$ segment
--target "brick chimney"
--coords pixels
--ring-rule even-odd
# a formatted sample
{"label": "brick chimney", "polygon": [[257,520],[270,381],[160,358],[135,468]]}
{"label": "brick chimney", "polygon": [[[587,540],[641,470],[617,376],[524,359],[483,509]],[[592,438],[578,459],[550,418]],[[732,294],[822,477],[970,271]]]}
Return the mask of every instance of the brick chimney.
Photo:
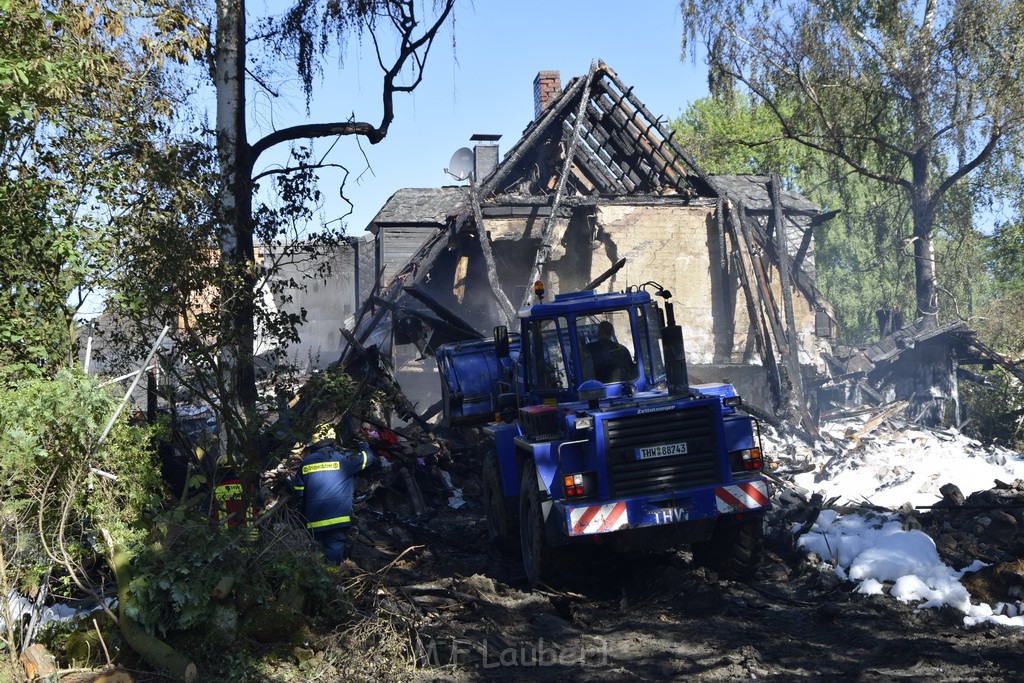
{"label": "brick chimney", "polygon": [[534,81],[534,91],[535,119],[539,119],[542,114],[547,107],[559,94],[561,90],[560,72],[556,70],[539,71]]}

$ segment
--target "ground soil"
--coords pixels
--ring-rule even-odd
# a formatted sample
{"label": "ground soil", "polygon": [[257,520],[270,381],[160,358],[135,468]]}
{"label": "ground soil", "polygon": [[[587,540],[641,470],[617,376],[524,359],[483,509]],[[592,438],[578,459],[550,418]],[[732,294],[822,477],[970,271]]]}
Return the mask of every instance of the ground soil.
{"label": "ground soil", "polygon": [[419,526],[403,530],[420,546],[395,570],[388,583],[411,600],[419,611],[414,636],[420,655],[417,681],[536,680],[608,681],[725,680],[988,681],[1024,680],[1024,629],[991,626],[965,627],[962,613],[949,609],[918,610],[887,596],[862,596],[828,570],[808,563],[782,532],[771,534],[764,562],[754,582],[729,582],[694,564],[687,550],[622,557],[599,553],[581,560],[566,579],[534,592],[529,590],[517,555],[494,548],[488,541],[480,503],[469,486],[466,506],[457,511],[443,508]]}

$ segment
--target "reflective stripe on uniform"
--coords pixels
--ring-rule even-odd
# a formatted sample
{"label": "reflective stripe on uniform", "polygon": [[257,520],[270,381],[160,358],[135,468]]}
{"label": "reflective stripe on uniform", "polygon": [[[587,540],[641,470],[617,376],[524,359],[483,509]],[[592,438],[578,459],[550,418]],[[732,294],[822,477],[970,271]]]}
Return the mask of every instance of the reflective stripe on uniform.
{"label": "reflective stripe on uniform", "polygon": [[295,485],[297,486],[293,486],[293,490],[298,491],[304,491],[305,486],[301,486]]}
{"label": "reflective stripe on uniform", "polygon": [[335,524],[343,524],[351,522],[351,517],[349,515],[321,520],[320,520],[307,523],[307,528],[313,529],[328,526]]}
{"label": "reflective stripe on uniform", "polygon": [[303,475],[321,471],[334,470],[340,470],[340,463],[336,461],[325,462],[315,463],[303,466],[301,471]]}
{"label": "reflective stripe on uniform", "polygon": [[367,452],[364,448],[361,452],[362,454],[362,463],[360,469],[361,470],[366,468],[367,464]]}
{"label": "reflective stripe on uniform", "polygon": [[223,500],[238,499],[242,497],[242,492],[243,492],[241,484],[224,484],[216,486],[215,490],[215,496],[217,500]]}

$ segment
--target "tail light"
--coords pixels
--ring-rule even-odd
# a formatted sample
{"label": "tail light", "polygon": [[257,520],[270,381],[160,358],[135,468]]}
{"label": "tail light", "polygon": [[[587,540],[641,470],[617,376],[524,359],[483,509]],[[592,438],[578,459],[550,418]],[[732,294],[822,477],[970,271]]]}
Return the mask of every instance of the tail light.
{"label": "tail light", "polygon": [[590,495],[596,493],[596,477],[594,472],[585,472],[583,473],[568,474],[563,476],[563,486],[566,498],[577,498]]}
{"label": "tail light", "polygon": [[730,458],[731,468],[733,472],[757,471],[763,468],[763,461],[760,448],[754,446],[753,448],[730,452]]}

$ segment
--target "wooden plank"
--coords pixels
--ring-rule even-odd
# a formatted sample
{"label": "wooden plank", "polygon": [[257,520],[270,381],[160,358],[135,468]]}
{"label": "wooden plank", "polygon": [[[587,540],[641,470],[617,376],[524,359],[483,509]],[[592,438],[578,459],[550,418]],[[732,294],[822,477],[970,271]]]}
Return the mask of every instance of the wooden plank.
{"label": "wooden plank", "polygon": [[[558,211],[563,194],[566,182],[573,166],[575,154],[583,127],[583,113],[586,107],[592,84],[598,73],[598,61],[593,61],[583,89],[576,117],[575,130],[569,141],[558,184],[552,203],[551,213],[546,221],[541,233],[541,244],[534,259],[527,285],[540,278],[543,269],[550,257],[552,246],[560,236],[560,231],[556,230]],[[522,305],[528,305],[532,292],[528,285]]]}
{"label": "wooden plank", "polygon": [[622,257],[618,261],[596,278],[582,288],[584,290],[591,290],[595,289],[617,272],[626,264],[626,258]]}
{"label": "wooden plank", "polygon": [[454,325],[439,318],[434,317],[422,312],[379,297],[375,297],[375,304],[386,308],[393,313],[404,316],[412,316],[422,321],[435,330],[454,340],[477,340],[483,338],[480,333],[474,330],[472,334],[462,325]]}
{"label": "wooden plank", "polygon": [[772,329],[775,345],[784,356],[788,353],[788,345],[779,315],[779,310],[768,280],[767,271],[765,263],[765,254],[756,255],[751,254],[751,260],[754,265],[754,274],[766,315]]}
{"label": "wooden plank", "polygon": [[879,404],[884,403],[884,399],[882,395],[873,388],[870,385],[865,379],[862,379],[857,382],[857,386],[872,399]]}
{"label": "wooden plank", "polygon": [[546,205],[490,205],[481,207],[484,218],[507,218],[530,217],[545,217],[550,214],[550,207]]}
{"label": "wooden plank", "polygon": [[785,333],[788,349],[787,360],[789,376],[795,404],[793,407],[800,418],[805,430],[816,436],[818,429],[808,409],[803,386],[803,374],[799,364],[797,336],[790,285],[790,265],[786,226],[782,211],[780,179],[777,173],[773,173],[770,185],[770,194],[774,210],[772,219],[775,224],[777,264],[780,275],[780,286],[785,318]]}
{"label": "wooden plank", "polygon": [[893,417],[906,409],[909,405],[908,401],[902,400],[890,404],[874,415],[866,422],[864,426],[852,435],[853,440],[857,440],[873,431],[883,422]]}
{"label": "wooden plank", "polygon": [[499,315],[503,325],[509,328],[516,317],[516,311],[505,293],[500,286],[490,240],[480,206],[478,190],[475,179],[470,175],[470,194],[477,230],[477,237],[484,257],[487,273],[487,279],[498,306]]}
{"label": "wooden plank", "polygon": [[719,220],[724,221],[733,239],[734,248],[733,257],[735,266],[734,270],[738,277],[743,291],[750,325],[754,332],[757,349],[763,360],[769,387],[776,410],[781,404],[782,400],[781,377],[772,346],[770,332],[762,314],[763,306],[758,288],[754,287],[750,281],[753,271],[750,246],[740,224],[741,207],[736,207],[735,211],[729,209],[730,202],[723,202],[727,212]]}
{"label": "wooden plank", "polygon": [[483,339],[484,335],[467,322],[427,294],[415,286],[408,286],[403,288],[404,292],[420,301],[443,320],[454,327],[465,332],[470,339]]}

